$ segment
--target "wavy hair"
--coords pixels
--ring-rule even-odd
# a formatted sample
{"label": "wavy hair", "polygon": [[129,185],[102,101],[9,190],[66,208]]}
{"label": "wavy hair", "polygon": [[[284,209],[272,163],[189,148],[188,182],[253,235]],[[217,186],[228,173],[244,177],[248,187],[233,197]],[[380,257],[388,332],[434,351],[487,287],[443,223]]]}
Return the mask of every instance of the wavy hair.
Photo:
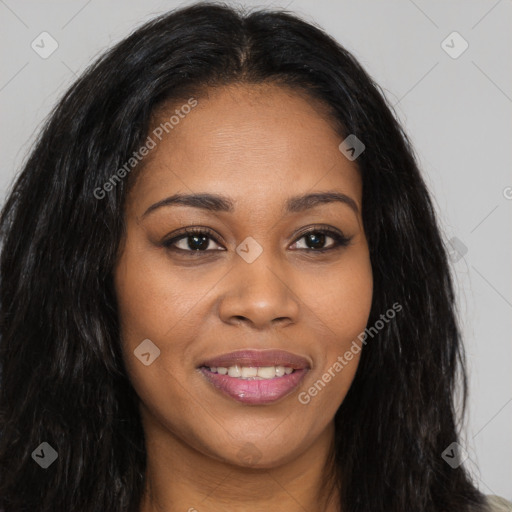
{"label": "wavy hair", "polygon": [[[202,2],[164,14],[143,25],[95,61],[64,95],[49,116],[7,198],[0,217],[1,254],[0,265],[0,505],[7,512],[37,511],[112,512],[137,511],[144,488],[145,445],[135,392],[126,374],[121,355],[117,307],[112,275],[124,229],[123,215],[126,193],[137,175],[134,171],[100,200],[95,194],[144,142],[155,109],[168,102],[203,94],[206,89],[234,83],[270,83],[291,87],[326,106],[340,138],[354,133],[367,147],[356,162],[363,181],[363,222],[368,241],[374,281],[374,295],[368,324],[372,326],[393,303],[401,303],[403,311],[365,347],[351,388],[335,416],[332,483],[339,488],[343,512],[399,512],[483,511],[485,499],[463,465],[453,469],[440,455],[455,440],[466,410],[467,380],[450,267],[433,206],[410,142],[381,90],[350,53],[318,27],[286,11],[264,9],[247,13],[223,4]],[[45,441],[58,451],[58,461],[45,471],[32,460],[33,451]],[[462,400],[458,419],[454,396],[460,383]]]}

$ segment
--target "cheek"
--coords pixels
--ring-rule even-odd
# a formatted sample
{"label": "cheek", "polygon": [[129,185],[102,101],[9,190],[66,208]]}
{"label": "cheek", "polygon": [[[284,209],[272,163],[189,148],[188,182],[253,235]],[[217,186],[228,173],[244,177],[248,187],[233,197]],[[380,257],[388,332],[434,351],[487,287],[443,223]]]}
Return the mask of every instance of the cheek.
{"label": "cheek", "polygon": [[[197,286],[187,271],[177,271],[172,265],[161,248],[144,246],[140,247],[135,240],[127,244],[115,272],[115,286],[123,339],[127,341],[141,337],[165,341],[171,333],[183,328],[190,316],[190,313],[198,303],[208,287],[208,282]],[[212,284],[216,281],[212,279]]]}
{"label": "cheek", "polygon": [[371,308],[373,292],[373,279],[371,265],[367,250],[363,248],[353,252],[340,259],[338,265],[315,269],[315,276],[308,276],[303,282],[300,293],[306,306],[310,308],[319,324],[319,328],[323,327],[327,336],[326,341],[337,346],[339,350],[356,338],[366,327]]}
{"label": "cheek", "polygon": [[[194,348],[190,341],[199,337],[201,331],[206,292],[214,287],[222,274],[217,271],[205,273],[192,269],[175,270],[162,248],[151,247],[145,241],[133,236],[127,242],[114,274],[114,278],[120,324],[120,336],[124,363],[131,380],[140,397],[149,404],[161,396],[169,398],[164,389],[183,392],[181,383],[187,378]],[[144,366],[134,353],[145,339],[150,339],[160,352],[150,365]]]}
{"label": "cheek", "polygon": [[340,264],[315,274],[316,287],[307,286],[305,281],[302,286],[301,297],[307,306],[308,323],[311,325],[318,341],[316,352],[317,367],[309,380],[303,395],[299,397],[301,403],[306,404],[328,416],[334,414],[350,388],[359,363],[362,350],[361,335],[367,326],[373,295],[373,279],[371,265],[367,251],[363,250],[340,260]]}
{"label": "cheek", "polygon": [[[181,399],[183,387],[180,383],[184,377],[180,372],[186,372],[182,361],[187,352],[185,331],[189,336],[194,324],[187,323],[187,313],[197,301],[195,294],[189,293],[178,276],[169,272],[169,265],[158,251],[139,250],[136,243],[127,244],[116,268],[114,278],[120,324],[120,338],[124,363],[130,380],[144,407],[150,407],[153,414],[165,420],[162,411],[167,411],[166,404],[173,402],[173,423],[179,423],[185,405]],[[136,355],[143,353],[139,348],[144,341],[149,348],[151,364],[145,365]],[[152,345],[143,340],[150,340]]]}
{"label": "cheek", "polygon": [[[115,270],[114,278],[120,324],[120,334],[123,356],[126,368],[137,388],[143,387],[150,389],[156,385],[164,368],[161,362],[167,355],[162,343],[179,317],[180,311],[176,306],[182,303],[178,300],[180,292],[162,273],[161,264],[155,264],[155,256],[151,252],[141,250],[136,243],[128,239],[122,255]],[[158,356],[150,365],[146,366],[136,357],[134,353],[145,339],[150,339],[155,346],[149,345]],[[139,394],[144,393],[143,389],[138,389]]]}

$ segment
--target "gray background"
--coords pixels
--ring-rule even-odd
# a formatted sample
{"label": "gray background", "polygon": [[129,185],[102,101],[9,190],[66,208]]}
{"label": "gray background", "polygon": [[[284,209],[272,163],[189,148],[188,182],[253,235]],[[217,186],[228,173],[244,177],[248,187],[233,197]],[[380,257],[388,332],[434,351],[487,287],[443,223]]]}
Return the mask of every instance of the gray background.
{"label": "gray background", "polygon": [[[428,1],[424,0],[366,1],[289,0],[265,3],[246,0],[237,5],[285,7],[320,25],[353,53],[385,91],[415,146],[427,183],[432,191],[447,244],[455,246],[452,262],[457,284],[461,322],[468,355],[471,388],[468,421],[462,438],[469,457],[464,463],[475,476],[483,493],[500,495],[512,501],[512,348],[510,332],[512,313],[512,176],[511,170],[512,96],[512,57],[512,0],[474,1]],[[0,0],[1,65],[0,88],[1,129],[0,142],[2,158],[0,189],[3,202],[7,188],[22,163],[45,117],[60,96],[92,60],[143,22],[162,12],[191,3],[170,1],[82,0],[78,1]],[[50,33],[60,46],[49,58],[43,60],[30,46],[42,31]],[[457,58],[450,57],[440,44],[456,30],[470,46]],[[461,48],[461,40],[447,39],[453,53]]]}

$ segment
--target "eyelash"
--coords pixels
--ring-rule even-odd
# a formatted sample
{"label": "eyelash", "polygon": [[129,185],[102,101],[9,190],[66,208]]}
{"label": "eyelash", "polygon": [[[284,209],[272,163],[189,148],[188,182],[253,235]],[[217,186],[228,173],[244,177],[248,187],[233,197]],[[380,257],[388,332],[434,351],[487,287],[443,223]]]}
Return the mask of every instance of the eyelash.
{"label": "eyelash", "polygon": [[[199,228],[187,228],[180,234],[164,241],[162,244],[167,250],[184,253],[190,253],[193,258],[213,251],[211,249],[203,250],[188,250],[172,247],[175,243],[190,236],[199,235],[206,235],[217,244],[220,245],[216,238],[215,234],[211,229],[204,227]],[[294,244],[311,233],[327,235],[334,240],[334,244],[330,247],[322,249],[314,249],[308,248],[297,250],[313,253],[318,253],[323,254],[330,251],[340,249],[349,245],[353,237],[346,237],[342,234],[329,228],[321,227],[314,227],[303,232],[295,239]],[[218,251],[216,248],[214,251]]]}

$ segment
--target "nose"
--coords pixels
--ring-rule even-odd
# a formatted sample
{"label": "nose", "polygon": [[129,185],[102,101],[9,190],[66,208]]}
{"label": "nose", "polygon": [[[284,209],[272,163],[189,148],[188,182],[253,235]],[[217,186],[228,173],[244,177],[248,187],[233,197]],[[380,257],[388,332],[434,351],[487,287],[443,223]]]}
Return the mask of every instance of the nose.
{"label": "nose", "polygon": [[220,298],[218,307],[219,315],[222,321],[229,324],[236,325],[247,322],[253,329],[261,330],[281,324],[285,325],[297,322],[300,306],[300,301],[293,289],[293,280],[290,272],[285,271],[282,265],[276,265],[275,260],[266,256],[266,250],[253,263],[248,263],[241,258],[235,258],[234,267],[225,279],[225,291]]}

